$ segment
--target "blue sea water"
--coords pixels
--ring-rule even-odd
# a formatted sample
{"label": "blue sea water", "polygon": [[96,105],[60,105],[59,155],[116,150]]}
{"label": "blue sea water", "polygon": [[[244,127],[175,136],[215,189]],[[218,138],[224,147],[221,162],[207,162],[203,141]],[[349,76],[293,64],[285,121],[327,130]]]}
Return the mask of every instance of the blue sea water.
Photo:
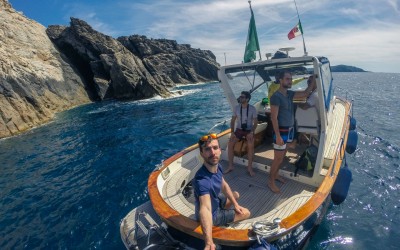
{"label": "blue sea water", "polygon": [[[0,140],[0,249],[124,249],[119,233],[119,222],[130,210],[149,199],[146,189],[148,175],[158,162],[195,143],[199,136],[206,133],[213,125],[230,117],[231,113],[222,92],[216,82],[178,87],[185,95],[164,100],[159,99],[125,102],[110,101],[85,105],[58,114],[53,122],[18,136]],[[326,217],[308,244],[307,249],[398,249],[400,236],[400,136],[398,131],[400,120],[398,99],[400,92],[399,86],[400,74],[376,73],[335,73],[336,93],[354,99],[354,111],[359,139],[359,148],[354,154],[347,156],[347,162],[353,173],[353,181],[346,201],[341,206],[331,206]]]}

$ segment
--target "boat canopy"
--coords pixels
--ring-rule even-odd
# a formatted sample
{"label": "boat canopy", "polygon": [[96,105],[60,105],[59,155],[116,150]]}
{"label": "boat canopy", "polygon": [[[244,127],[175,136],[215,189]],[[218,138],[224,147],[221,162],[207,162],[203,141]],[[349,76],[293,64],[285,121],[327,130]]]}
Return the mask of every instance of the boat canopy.
{"label": "boat canopy", "polygon": [[268,96],[268,87],[274,83],[276,74],[283,70],[288,70],[292,73],[294,81],[299,82],[298,84],[292,86],[292,90],[304,90],[307,86],[307,81],[302,77],[314,74],[316,75],[317,89],[318,96],[324,96],[324,98],[320,98],[318,105],[320,112],[320,117],[325,125],[328,121],[325,119],[330,107],[331,101],[333,97],[333,80],[330,68],[329,60],[325,57],[303,56],[301,57],[293,57],[255,61],[254,62],[238,64],[234,65],[222,66],[218,72],[218,76],[226,97],[228,100],[232,111],[236,108],[241,91],[249,91],[252,95],[250,103],[254,104],[259,101]]}

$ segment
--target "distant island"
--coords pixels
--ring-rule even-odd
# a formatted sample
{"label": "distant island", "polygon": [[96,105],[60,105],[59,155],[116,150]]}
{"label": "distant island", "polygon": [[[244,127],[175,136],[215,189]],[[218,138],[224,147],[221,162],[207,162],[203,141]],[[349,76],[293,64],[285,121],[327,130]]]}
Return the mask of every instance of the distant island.
{"label": "distant island", "polygon": [[352,66],[342,65],[338,65],[334,66],[331,66],[331,71],[334,72],[368,72],[360,68]]}
{"label": "distant island", "polygon": [[[352,66],[344,65],[337,65],[335,66],[331,66],[331,72],[369,72],[360,68]],[[277,51],[276,51],[272,58],[273,59],[287,58],[288,56],[288,55],[279,50]],[[297,74],[305,73],[306,71],[306,69],[302,67],[300,67],[295,70]],[[310,73],[309,71],[308,73]]]}

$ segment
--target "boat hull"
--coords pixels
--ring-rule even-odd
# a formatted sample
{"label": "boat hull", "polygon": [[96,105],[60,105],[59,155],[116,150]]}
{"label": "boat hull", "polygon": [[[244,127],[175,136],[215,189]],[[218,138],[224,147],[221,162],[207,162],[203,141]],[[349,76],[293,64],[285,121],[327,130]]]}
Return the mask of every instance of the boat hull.
{"label": "boat hull", "polygon": [[317,229],[325,215],[331,203],[330,195],[321,205],[310,217],[297,227],[289,232],[289,233],[276,240],[272,242],[273,245],[278,247],[278,249],[301,249],[307,242],[310,237]]}
{"label": "boat hull", "polygon": [[[282,236],[278,239],[269,243],[271,244],[279,249],[302,249],[316,230],[324,217],[331,203],[330,197],[326,199],[326,200],[310,217],[297,227],[287,233],[286,235]],[[197,238],[184,233],[171,227],[168,230],[175,239],[180,241],[186,244],[191,247],[198,249],[202,249],[204,246],[204,241]],[[219,244],[220,248],[226,250],[232,249],[236,249],[241,250],[248,249],[251,245],[256,243],[256,239],[249,242],[249,246],[242,246],[240,247],[236,246]]]}
{"label": "boat hull", "polygon": [[[140,219],[140,214],[146,213],[154,220],[150,224],[146,219],[145,223],[142,218],[141,223],[147,227],[156,225],[161,227],[162,220],[155,212],[150,202],[149,201],[132,210],[121,222],[120,228],[121,238],[127,249],[131,249],[137,247],[137,249],[144,249],[150,244],[162,244],[165,240],[155,233],[152,233],[149,238],[149,242],[147,242],[147,235],[140,231],[140,228],[133,228],[136,224],[134,220]],[[280,249],[302,249],[312,234],[318,227],[325,215],[331,203],[330,196],[321,205],[310,217],[297,227],[292,230],[285,235],[270,243]],[[189,248],[200,249],[204,248],[204,241],[200,239],[184,233],[172,227],[168,227],[168,231],[173,238]],[[236,247],[228,245],[219,245],[221,249],[248,249],[248,246]],[[255,240],[250,242],[250,245],[256,242]],[[134,232],[138,229],[140,233]],[[162,247],[158,249],[163,249]]]}

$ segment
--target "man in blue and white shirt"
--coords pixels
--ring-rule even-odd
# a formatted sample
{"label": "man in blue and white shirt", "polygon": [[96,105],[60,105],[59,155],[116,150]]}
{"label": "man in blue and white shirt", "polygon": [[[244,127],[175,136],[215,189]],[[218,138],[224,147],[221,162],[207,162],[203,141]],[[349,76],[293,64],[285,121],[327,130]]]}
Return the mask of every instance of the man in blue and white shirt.
{"label": "man in blue and white shirt", "polygon": [[[257,116],[257,112],[254,106],[249,104],[251,97],[250,92],[246,91],[242,91],[240,96],[239,103],[236,107],[232,116],[231,123],[231,135],[230,140],[228,146],[228,160],[229,162],[227,170],[224,173],[226,174],[233,171],[234,167],[233,163],[234,153],[234,149],[235,143],[242,139],[246,139],[247,143],[248,163],[247,170],[250,176],[254,176],[254,172],[252,166],[253,159],[254,153],[254,134],[258,123]],[[236,124],[236,130],[235,127],[235,122]]]}

